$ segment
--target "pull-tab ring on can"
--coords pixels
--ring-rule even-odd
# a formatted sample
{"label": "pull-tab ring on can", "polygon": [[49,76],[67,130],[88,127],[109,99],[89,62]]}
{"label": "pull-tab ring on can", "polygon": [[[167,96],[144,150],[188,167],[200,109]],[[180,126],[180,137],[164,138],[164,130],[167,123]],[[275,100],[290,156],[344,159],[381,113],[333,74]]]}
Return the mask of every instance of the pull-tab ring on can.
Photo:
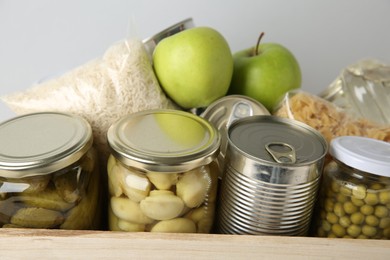
{"label": "pull-tab ring on can", "polygon": [[266,151],[270,154],[275,161],[279,163],[289,163],[293,164],[296,163],[296,155],[294,147],[286,143],[282,142],[272,142],[265,145],[265,147]]}

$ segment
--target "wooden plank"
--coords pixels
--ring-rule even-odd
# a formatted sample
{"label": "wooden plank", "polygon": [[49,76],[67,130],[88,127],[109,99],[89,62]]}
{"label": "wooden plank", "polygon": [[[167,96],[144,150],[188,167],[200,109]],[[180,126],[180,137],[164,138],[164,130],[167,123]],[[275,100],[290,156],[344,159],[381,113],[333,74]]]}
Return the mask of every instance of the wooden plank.
{"label": "wooden plank", "polygon": [[0,259],[105,259],[109,258],[120,259],[221,259],[317,259],[390,259],[390,241],[382,240],[364,240],[296,237],[230,235],[204,234],[178,234],[136,233],[101,231],[36,230],[32,229],[4,229],[0,229]]}

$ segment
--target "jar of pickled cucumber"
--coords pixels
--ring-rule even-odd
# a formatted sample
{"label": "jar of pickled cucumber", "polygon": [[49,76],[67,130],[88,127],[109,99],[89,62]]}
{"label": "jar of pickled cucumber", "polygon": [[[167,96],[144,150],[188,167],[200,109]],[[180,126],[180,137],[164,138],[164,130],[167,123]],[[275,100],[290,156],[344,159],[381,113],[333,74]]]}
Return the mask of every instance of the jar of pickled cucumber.
{"label": "jar of pickled cucumber", "polygon": [[325,237],[383,239],[390,239],[390,143],[368,138],[355,136],[344,136],[333,139],[330,145],[330,153],[334,159],[325,168],[323,182],[318,205],[317,215],[315,221],[314,232],[316,236]]}
{"label": "jar of pickled cucumber", "polygon": [[0,226],[5,228],[82,229],[96,229],[100,228],[99,203],[99,174],[95,151],[92,145],[93,141],[91,127],[83,118],[69,114],[50,112],[43,112],[24,115],[13,118],[0,124]]}
{"label": "jar of pickled cucumber", "polygon": [[175,110],[149,110],[128,115],[122,118],[110,127],[107,134],[108,140],[112,153],[109,158],[107,167],[109,187],[109,230],[181,233],[210,233],[213,225],[216,204],[217,182],[220,169],[216,161],[220,144],[220,134],[208,121],[191,113]]}

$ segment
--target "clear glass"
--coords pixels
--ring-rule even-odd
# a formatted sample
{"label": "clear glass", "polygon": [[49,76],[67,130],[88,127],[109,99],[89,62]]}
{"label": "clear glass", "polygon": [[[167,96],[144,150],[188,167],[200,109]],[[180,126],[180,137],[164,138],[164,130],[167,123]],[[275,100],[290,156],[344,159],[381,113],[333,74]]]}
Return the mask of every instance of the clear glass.
{"label": "clear glass", "polygon": [[95,149],[91,148],[85,155],[76,162],[69,166],[58,171],[49,174],[30,177],[18,178],[8,178],[0,177],[0,225],[4,228],[31,228],[80,230],[87,229],[99,229],[101,224],[101,218],[99,212],[100,207],[99,170],[97,164]]}
{"label": "clear glass", "polygon": [[378,176],[357,170],[337,161],[332,161],[326,166],[315,219],[314,220],[314,235],[321,237],[353,238],[362,239],[390,239],[390,178]]}
{"label": "clear glass", "polygon": [[113,231],[148,232],[187,233],[210,233],[212,229],[213,225],[216,204],[217,186],[217,181],[219,173],[219,169],[215,161],[207,165],[203,165],[191,170],[184,172],[177,173],[173,172],[147,172],[125,165],[121,162],[111,155],[108,161],[107,172],[108,170],[109,196],[109,229]]}

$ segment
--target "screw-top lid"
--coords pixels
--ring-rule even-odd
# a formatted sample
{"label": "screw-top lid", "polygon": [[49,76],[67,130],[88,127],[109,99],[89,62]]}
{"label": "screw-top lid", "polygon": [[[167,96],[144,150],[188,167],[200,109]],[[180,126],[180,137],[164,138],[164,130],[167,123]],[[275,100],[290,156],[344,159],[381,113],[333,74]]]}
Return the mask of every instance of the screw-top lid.
{"label": "screw-top lid", "polygon": [[216,158],[219,151],[220,141],[220,136],[217,130],[207,121],[200,117],[190,113],[177,110],[169,110],[149,110],[131,114],[122,118],[110,127],[107,134],[109,144],[115,157],[127,165],[148,171],[171,172],[177,172],[186,171],[209,163]]}
{"label": "screw-top lid", "polygon": [[370,138],[357,136],[341,136],[343,137],[338,137],[332,140],[330,144],[330,154],[339,161],[349,166],[358,170],[382,176],[390,177],[390,143]]}
{"label": "screw-top lid", "polygon": [[52,112],[37,113],[29,114],[13,118],[0,124],[0,176],[10,178],[19,178],[38,175],[44,175],[61,169],[75,162],[83,156],[92,145],[92,131],[90,125],[83,118],[69,114]]}

